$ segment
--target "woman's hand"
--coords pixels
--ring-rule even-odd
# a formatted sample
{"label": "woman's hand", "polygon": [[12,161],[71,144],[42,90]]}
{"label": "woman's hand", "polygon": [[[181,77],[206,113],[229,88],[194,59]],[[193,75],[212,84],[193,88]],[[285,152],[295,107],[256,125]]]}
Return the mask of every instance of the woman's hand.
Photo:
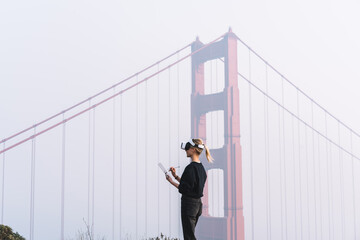
{"label": "woman's hand", "polygon": [[175,168],[174,167],[170,167],[169,171],[171,172],[173,177],[176,178],[177,177]]}
{"label": "woman's hand", "polygon": [[166,180],[170,182],[171,184],[173,182],[171,177],[169,176],[171,175],[165,174],[166,178]]}

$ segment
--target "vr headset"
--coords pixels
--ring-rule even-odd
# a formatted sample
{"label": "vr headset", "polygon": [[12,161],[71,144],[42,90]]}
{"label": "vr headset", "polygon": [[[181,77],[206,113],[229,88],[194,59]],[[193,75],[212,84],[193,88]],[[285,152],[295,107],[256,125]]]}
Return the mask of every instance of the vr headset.
{"label": "vr headset", "polygon": [[188,142],[182,142],[180,147],[182,147],[180,148],[186,151],[190,149],[192,147],[196,147],[202,149],[204,148],[204,145],[203,144],[199,144],[199,145],[194,143],[191,138]]}

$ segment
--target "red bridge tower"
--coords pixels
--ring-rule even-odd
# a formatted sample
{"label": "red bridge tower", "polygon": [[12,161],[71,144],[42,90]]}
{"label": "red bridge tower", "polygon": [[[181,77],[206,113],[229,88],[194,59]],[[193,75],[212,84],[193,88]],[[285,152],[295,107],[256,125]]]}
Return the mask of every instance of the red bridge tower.
{"label": "red bridge tower", "polygon": [[[192,85],[191,108],[191,126],[192,136],[201,138],[206,141],[206,113],[219,110],[224,110],[224,144],[222,148],[210,150],[216,162],[209,164],[206,160],[202,161],[206,170],[215,169],[222,169],[224,174],[224,217],[214,217],[209,215],[208,206],[208,187],[207,183],[204,190],[203,205],[203,214],[199,221],[196,231],[197,237],[201,240],[219,239],[236,240],[244,240],[244,224],[243,209],[242,186],[242,159],[240,141],[239,91],[238,84],[237,55],[237,38],[231,30],[221,40],[211,44],[198,52],[192,56]],[[223,57],[225,61],[225,87],[223,92],[204,95],[204,62]],[[197,39],[192,45],[192,52],[198,51],[204,45]]]}

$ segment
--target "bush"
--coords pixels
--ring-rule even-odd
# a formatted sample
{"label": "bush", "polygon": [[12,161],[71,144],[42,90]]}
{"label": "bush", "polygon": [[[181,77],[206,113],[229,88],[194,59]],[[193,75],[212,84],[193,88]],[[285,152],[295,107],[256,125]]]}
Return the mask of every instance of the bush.
{"label": "bush", "polygon": [[24,236],[23,238],[19,233],[13,233],[13,231],[9,226],[1,225],[0,223],[0,239],[3,240],[25,240]]}

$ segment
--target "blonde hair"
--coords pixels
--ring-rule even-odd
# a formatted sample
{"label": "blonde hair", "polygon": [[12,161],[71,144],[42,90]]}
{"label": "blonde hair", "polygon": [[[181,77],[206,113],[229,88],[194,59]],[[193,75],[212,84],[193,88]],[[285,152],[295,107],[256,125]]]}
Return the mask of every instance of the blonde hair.
{"label": "blonde hair", "polygon": [[[214,159],[213,159],[207,146],[203,143],[202,139],[198,138],[199,139],[192,139],[195,144],[200,145],[200,144],[204,145],[205,153],[206,153],[206,157],[208,161],[208,162],[212,163]],[[196,152],[200,155],[202,153],[203,149],[196,147],[195,146]]]}

